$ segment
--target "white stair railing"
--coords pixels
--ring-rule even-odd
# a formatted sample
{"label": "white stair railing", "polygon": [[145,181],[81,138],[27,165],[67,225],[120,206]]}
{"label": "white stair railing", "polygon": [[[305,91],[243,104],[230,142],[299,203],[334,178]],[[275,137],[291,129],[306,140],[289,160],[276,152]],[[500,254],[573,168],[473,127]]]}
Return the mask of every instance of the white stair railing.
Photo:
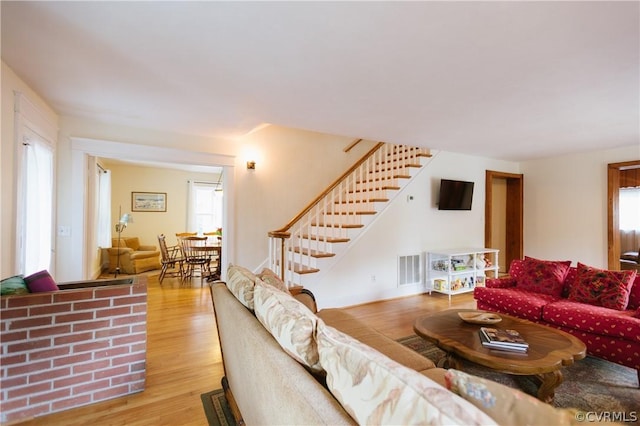
{"label": "white stair railing", "polygon": [[269,233],[269,267],[280,275],[288,286],[292,286],[296,275],[317,272],[316,259],[334,256],[334,245],[349,242],[349,229],[364,227],[363,217],[376,214],[374,203],[387,201],[387,191],[399,188],[398,179],[409,178],[411,174],[409,168],[421,166],[420,157],[430,157],[429,149],[382,143],[379,143],[284,227]]}

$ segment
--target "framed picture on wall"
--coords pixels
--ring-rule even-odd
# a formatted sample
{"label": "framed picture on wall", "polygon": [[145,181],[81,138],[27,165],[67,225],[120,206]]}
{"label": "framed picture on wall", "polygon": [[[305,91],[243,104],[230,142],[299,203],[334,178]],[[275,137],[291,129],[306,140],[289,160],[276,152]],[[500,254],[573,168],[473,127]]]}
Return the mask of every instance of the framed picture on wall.
{"label": "framed picture on wall", "polygon": [[132,205],[131,210],[134,212],[166,212],[167,204],[167,193],[151,192],[132,192]]}

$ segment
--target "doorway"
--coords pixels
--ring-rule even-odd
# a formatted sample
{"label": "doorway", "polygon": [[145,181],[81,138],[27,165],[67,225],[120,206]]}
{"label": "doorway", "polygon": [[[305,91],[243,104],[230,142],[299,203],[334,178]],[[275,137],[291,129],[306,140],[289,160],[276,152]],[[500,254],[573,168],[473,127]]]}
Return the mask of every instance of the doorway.
{"label": "doorway", "polygon": [[485,247],[500,248],[500,273],[506,273],[513,259],[523,259],[523,175],[487,170],[485,185]]}
{"label": "doorway", "polygon": [[620,261],[621,247],[619,221],[619,202],[621,175],[622,170],[636,169],[640,168],[640,161],[627,161],[629,162],[614,163],[608,164],[607,207],[607,221],[608,249],[607,257],[608,259],[608,269],[613,270],[620,270]]}

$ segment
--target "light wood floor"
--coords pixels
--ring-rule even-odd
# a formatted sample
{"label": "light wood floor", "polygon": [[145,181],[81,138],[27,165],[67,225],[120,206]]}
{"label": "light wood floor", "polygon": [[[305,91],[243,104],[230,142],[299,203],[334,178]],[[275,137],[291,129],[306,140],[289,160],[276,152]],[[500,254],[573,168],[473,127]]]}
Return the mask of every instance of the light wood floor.
{"label": "light wood floor", "polygon": [[[160,287],[156,275],[150,274],[148,289],[148,319],[147,378],[145,391],[137,394],[33,419],[19,424],[24,426],[29,425],[99,426],[106,425],[207,425],[200,398],[201,394],[219,388],[223,372],[210,294],[206,282],[202,288],[198,277],[189,286],[182,285],[176,278],[166,278]],[[450,306],[447,296],[435,294],[414,296],[351,307],[347,309],[389,337],[396,339],[414,334],[412,328],[413,320],[419,315],[452,307],[474,308],[475,304],[471,294],[455,295]]]}

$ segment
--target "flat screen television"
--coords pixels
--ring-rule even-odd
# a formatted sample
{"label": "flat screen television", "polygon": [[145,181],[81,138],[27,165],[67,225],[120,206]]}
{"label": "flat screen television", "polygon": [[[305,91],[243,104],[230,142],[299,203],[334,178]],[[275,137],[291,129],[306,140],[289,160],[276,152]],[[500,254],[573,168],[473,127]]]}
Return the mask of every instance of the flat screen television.
{"label": "flat screen television", "polygon": [[474,184],[474,182],[470,182],[446,179],[441,179],[438,206],[438,210],[471,210]]}

